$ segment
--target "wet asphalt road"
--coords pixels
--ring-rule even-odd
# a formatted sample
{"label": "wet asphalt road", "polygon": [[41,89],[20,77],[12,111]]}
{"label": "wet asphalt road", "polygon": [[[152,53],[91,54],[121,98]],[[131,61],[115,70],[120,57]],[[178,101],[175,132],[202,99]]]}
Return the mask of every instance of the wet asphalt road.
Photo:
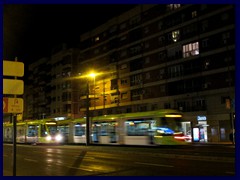
{"label": "wet asphalt road", "polygon": [[[69,146],[71,145],[56,146],[36,145],[38,146],[26,145],[17,145],[16,162],[16,176],[213,176],[235,176],[235,150],[234,146],[228,145],[209,145],[200,146],[196,145],[178,146],[146,147],[118,146],[92,146],[79,145]],[[12,144],[4,144],[3,149],[3,176],[13,176]]]}

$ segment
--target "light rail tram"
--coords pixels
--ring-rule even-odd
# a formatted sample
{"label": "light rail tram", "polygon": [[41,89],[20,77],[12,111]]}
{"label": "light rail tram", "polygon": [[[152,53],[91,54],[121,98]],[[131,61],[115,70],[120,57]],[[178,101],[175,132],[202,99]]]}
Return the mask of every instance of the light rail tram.
{"label": "light rail tram", "polygon": [[[18,122],[16,126],[16,142],[19,143],[41,144],[52,143],[54,144],[63,142],[63,136],[58,130],[57,121],[56,121],[52,119],[44,119],[40,120],[35,120],[29,121],[29,120],[22,122]],[[13,124],[11,123],[3,123],[3,142],[13,142]]]}
{"label": "light rail tram", "polygon": [[[165,109],[161,110],[140,112],[116,114],[90,117],[89,120],[90,144],[126,145],[169,145],[186,144],[187,142],[183,130],[183,114],[177,110],[169,109]],[[81,144],[86,144],[86,118],[81,118],[77,119],[71,119],[55,121],[47,119],[18,123],[17,126],[17,142],[26,143],[32,142],[45,143],[50,143]],[[12,124],[4,124],[4,129],[3,133],[5,142],[11,141]]]}

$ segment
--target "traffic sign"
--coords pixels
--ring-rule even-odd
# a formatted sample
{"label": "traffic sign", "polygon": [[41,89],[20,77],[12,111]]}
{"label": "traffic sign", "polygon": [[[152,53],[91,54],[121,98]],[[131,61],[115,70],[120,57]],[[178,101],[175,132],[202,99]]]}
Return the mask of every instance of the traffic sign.
{"label": "traffic sign", "polygon": [[24,84],[23,80],[9,79],[3,79],[3,94],[9,94],[18,95],[22,95],[24,91]]}
{"label": "traffic sign", "polygon": [[11,61],[3,60],[3,76],[12,76],[23,77],[24,73],[24,63],[15,61]]}
{"label": "traffic sign", "polygon": [[11,98],[3,97],[3,112],[6,113],[22,113],[23,111],[23,99],[21,98]]}

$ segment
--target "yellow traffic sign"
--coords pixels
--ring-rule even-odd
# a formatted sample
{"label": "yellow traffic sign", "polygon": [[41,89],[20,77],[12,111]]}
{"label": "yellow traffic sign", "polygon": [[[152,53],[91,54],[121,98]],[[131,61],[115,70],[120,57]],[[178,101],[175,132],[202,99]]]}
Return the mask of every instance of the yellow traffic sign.
{"label": "yellow traffic sign", "polygon": [[23,111],[23,99],[21,98],[11,98],[3,97],[3,112],[6,113],[22,113]]}
{"label": "yellow traffic sign", "polygon": [[3,60],[3,76],[12,76],[23,77],[24,73],[24,63],[15,61],[11,61]]}
{"label": "yellow traffic sign", "polygon": [[23,94],[24,90],[24,84],[23,80],[9,79],[3,79],[3,94],[21,95]]}

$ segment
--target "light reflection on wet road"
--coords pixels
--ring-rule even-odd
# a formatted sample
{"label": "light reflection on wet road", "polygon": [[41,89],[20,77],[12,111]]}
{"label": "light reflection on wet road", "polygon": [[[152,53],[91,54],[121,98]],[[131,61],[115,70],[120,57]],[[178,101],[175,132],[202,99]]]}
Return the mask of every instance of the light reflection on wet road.
{"label": "light reflection on wet road", "polygon": [[[137,153],[126,151],[122,152],[120,151],[111,151],[97,150],[93,151],[94,147],[82,148],[81,146],[72,148],[71,147],[55,146],[27,146],[17,145],[17,170],[16,175],[19,176],[166,176],[199,175],[197,176],[206,175],[235,175],[234,162],[232,158],[228,158],[230,162],[226,162],[225,159],[216,160],[202,160],[190,159],[185,155],[181,158],[174,153],[164,157],[161,153],[151,152]],[[12,175],[12,145],[4,145],[4,168],[3,175],[10,176]]]}

